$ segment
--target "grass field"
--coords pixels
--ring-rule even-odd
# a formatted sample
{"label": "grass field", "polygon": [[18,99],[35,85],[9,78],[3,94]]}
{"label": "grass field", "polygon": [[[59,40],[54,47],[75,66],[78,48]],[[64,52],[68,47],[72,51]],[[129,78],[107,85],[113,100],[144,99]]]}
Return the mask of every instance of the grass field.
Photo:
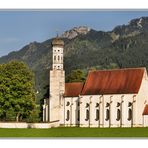
{"label": "grass field", "polygon": [[80,128],[74,127],[76,128],[67,127],[69,128],[60,127],[60,128],[42,129],[2,129],[1,127],[0,132],[0,137],[14,137],[12,138],[19,137],[39,137],[60,137],[97,137],[148,137],[148,128]]}

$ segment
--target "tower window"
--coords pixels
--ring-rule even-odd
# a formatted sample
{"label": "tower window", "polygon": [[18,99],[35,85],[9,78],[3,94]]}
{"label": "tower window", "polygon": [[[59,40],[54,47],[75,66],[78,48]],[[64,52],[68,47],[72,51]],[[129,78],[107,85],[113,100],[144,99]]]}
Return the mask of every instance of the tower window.
{"label": "tower window", "polygon": [[59,49],[58,52],[60,51]]}
{"label": "tower window", "polygon": [[67,110],[67,114],[66,121],[69,121],[70,117],[70,112],[71,111]]}
{"label": "tower window", "polygon": [[86,117],[85,121],[88,121],[89,119],[89,110],[87,108],[86,113]]}
{"label": "tower window", "polygon": [[54,60],[56,60],[56,56],[54,56]]}
{"label": "tower window", "polygon": [[60,56],[58,56],[58,62],[60,60]]}

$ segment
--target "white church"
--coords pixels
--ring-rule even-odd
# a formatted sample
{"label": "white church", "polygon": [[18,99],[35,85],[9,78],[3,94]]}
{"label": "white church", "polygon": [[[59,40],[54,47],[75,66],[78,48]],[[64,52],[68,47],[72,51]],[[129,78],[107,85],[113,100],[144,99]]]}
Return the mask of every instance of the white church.
{"label": "white church", "polygon": [[89,72],[85,83],[79,82],[65,83],[65,73],[64,69],[63,56],[64,44],[63,40],[59,38],[55,38],[52,42],[53,52],[53,58],[52,68],[50,72],[49,86],[50,84],[49,98],[44,100],[43,111],[43,122],[58,123],[59,126],[69,126],[73,127],[77,126],[82,127],[139,127],[148,126],[148,78],[146,68],[132,68],[109,70],[98,70]]}

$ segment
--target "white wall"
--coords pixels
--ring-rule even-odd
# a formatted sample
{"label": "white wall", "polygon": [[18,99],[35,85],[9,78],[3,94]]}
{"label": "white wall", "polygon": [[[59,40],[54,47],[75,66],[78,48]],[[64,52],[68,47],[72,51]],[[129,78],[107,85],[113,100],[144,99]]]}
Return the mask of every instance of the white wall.
{"label": "white wall", "polygon": [[[133,105],[133,126],[136,125],[137,125],[136,120],[137,104],[136,106],[137,101],[137,99],[136,94],[130,94],[122,95],[124,94],[120,94],[118,95],[104,95],[82,96],[81,96],[79,100],[78,97],[67,97],[64,99],[65,103],[63,111],[64,111],[63,118],[65,118],[66,120],[67,114],[67,110],[71,111],[70,112],[70,118],[68,121],[64,120],[63,123],[64,124],[67,126],[75,126],[79,123],[76,118],[77,118],[77,115],[76,114],[79,107],[77,106],[78,100],[82,103],[80,103],[80,126],[83,127],[121,127],[119,126],[126,127],[131,127],[132,125],[132,120],[129,121],[128,118],[128,109],[132,107],[128,107],[129,102],[133,103],[133,99],[136,100],[136,101]],[[110,109],[110,120],[106,121],[106,109],[110,107],[106,107],[106,104],[111,102]],[[99,107],[96,107],[96,104],[100,102],[100,120],[96,121],[96,109],[99,109]],[[118,122],[117,119],[117,109],[121,109],[119,110],[122,111],[122,115],[120,120]],[[87,122],[86,119],[86,112],[87,108],[90,112],[90,118]],[[87,102],[90,106],[86,108],[86,106]],[[118,107],[117,108],[117,103],[120,103],[120,106]],[[69,104],[67,107],[67,102],[69,102]],[[142,119],[142,114],[141,117]]]}
{"label": "white wall", "polygon": [[[147,123],[147,119],[146,115],[144,120],[142,115],[145,105],[145,103],[148,102],[148,79],[146,69],[142,81],[141,86],[138,94],[125,94],[95,95],[91,95],[93,96],[88,95],[77,97],[67,97],[62,100],[65,101],[65,105],[63,106],[63,110],[64,112],[62,116],[66,119],[66,111],[69,110],[70,112],[70,120],[66,121],[67,120],[63,120],[63,124],[67,126],[74,126],[78,124],[82,127],[129,127],[134,126],[138,127],[139,126],[143,126],[143,125],[145,121],[145,126]],[[111,103],[110,108],[110,116],[111,116],[110,120],[106,121],[106,109],[107,109],[106,105],[107,103]],[[94,120],[96,119],[96,112],[97,106],[96,108],[96,103],[100,103],[100,120],[98,121]],[[133,109],[133,120],[128,121],[128,112],[129,108]],[[117,119],[117,109],[120,109],[122,115],[120,120],[118,122]],[[85,119],[86,119],[86,109],[89,109],[90,113],[90,118],[87,122]],[[76,116],[77,111],[80,107],[80,122],[77,121]],[[81,102],[79,108],[77,105],[78,100]],[[69,106],[65,106],[67,102],[71,102]],[[87,103],[90,105],[89,108],[85,108]],[[129,102],[130,103],[134,104],[130,107],[128,107]],[[119,107],[117,107],[117,103],[121,103]]]}
{"label": "white wall", "polygon": [[25,123],[10,122],[11,123],[7,122],[0,122],[0,128],[47,128],[58,127],[59,126],[59,122],[47,123],[27,123],[23,122]]}
{"label": "white wall", "polygon": [[141,85],[139,92],[137,96],[136,109],[137,107],[136,116],[136,124],[140,126],[141,126],[145,123],[143,123],[143,119],[142,114],[146,103],[148,103],[148,79],[146,70],[145,70],[143,79]]}
{"label": "white wall", "polygon": [[148,127],[148,115],[144,115],[143,118],[144,127]]}
{"label": "white wall", "polygon": [[60,101],[61,99],[60,94],[63,94],[65,89],[65,72],[62,70],[53,70],[51,71],[50,72],[50,95],[49,99],[50,97],[49,102],[49,120],[50,122],[58,120],[60,120]]}
{"label": "white wall", "polygon": [[[78,104],[78,97],[67,97],[64,99],[65,103],[64,101],[64,106],[62,107],[64,107],[63,111],[64,109],[63,119],[64,117],[64,122],[65,126],[77,126],[78,124],[78,119],[77,121],[78,117],[77,114],[78,116],[78,107],[79,109]],[[67,122],[66,118],[67,120],[67,113],[68,109],[70,114],[69,115],[69,119]],[[69,104],[70,105],[67,104],[68,102]]]}
{"label": "white wall", "polygon": [[[131,121],[128,121],[128,103],[133,101],[133,96],[136,94],[127,94],[129,95],[124,95],[124,98],[123,95],[107,95],[99,96],[101,95],[86,96],[82,96],[81,101],[81,109],[80,125],[83,127],[116,127],[120,127],[121,121],[120,123],[121,118],[118,122],[116,119],[117,119],[117,109],[121,109],[122,108],[118,107],[117,106],[118,101],[120,104],[123,97],[122,110],[122,126],[126,127],[130,127],[131,125]],[[90,105],[90,120],[86,121],[85,122],[86,114],[86,103],[90,103],[90,101],[92,102]],[[101,102],[100,107],[100,121],[96,121],[96,103],[98,103]],[[110,120],[106,120],[106,110],[107,108],[110,109]],[[105,106],[108,102],[109,103],[112,102],[110,106],[110,108]]]}

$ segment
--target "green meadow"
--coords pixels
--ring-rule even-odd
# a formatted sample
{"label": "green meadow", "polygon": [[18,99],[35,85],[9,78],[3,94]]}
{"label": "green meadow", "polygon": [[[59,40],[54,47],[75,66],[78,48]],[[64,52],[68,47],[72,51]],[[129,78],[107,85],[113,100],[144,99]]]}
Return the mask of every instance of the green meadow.
{"label": "green meadow", "polygon": [[50,137],[48,138],[57,137],[78,137],[82,138],[85,137],[90,137],[111,138],[116,138],[137,137],[148,137],[148,128],[88,128],[70,127],[58,127],[60,128],[42,129],[7,129],[1,128],[0,131],[0,137],[15,138],[15,137],[26,138],[30,137],[35,138],[39,138]]}

